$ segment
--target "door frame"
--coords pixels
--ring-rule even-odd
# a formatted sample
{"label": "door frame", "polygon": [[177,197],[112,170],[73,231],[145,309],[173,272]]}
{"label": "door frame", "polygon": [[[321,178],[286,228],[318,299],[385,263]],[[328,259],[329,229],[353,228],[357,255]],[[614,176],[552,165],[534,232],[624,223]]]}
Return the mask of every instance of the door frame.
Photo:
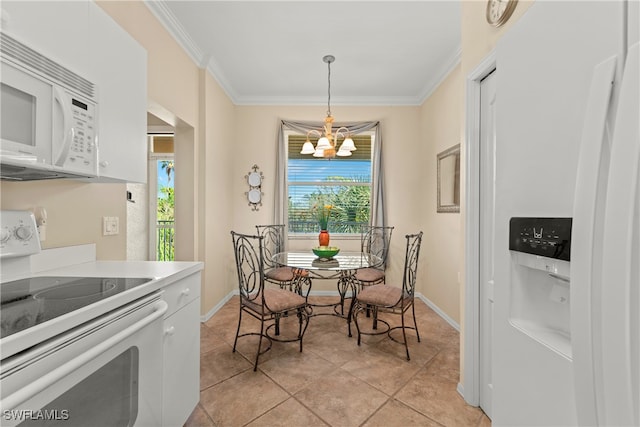
{"label": "door frame", "polygon": [[463,380],[458,389],[467,403],[474,406],[479,406],[480,400],[480,287],[479,276],[480,272],[479,257],[480,219],[480,152],[479,148],[480,134],[480,93],[481,81],[488,75],[496,69],[496,53],[493,49],[466,77],[465,110],[465,139],[464,143],[465,159],[465,243],[464,247],[465,265],[464,305],[463,370]]}

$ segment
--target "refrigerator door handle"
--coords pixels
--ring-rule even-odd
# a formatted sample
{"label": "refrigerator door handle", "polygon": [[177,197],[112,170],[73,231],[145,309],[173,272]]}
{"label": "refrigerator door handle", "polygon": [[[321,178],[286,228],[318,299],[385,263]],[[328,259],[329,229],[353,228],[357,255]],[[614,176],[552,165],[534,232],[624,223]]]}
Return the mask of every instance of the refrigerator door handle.
{"label": "refrigerator door handle", "polygon": [[640,251],[640,124],[640,42],[628,49],[620,91],[620,97],[613,137],[604,226],[602,277],[603,287],[601,313],[602,337],[602,367],[604,412],[598,416],[599,425],[634,426],[640,425],[640,342],[640,273],[639,269]]}
{"label": "refrigerator door handle", "polygon": [[595,261],[600,259],[601,246],[595,243],[601,241],[604,215],[604,201],[609,159],[609,136],[607,126],[613,88],[613,83],[618,57],[614,56],[595,66],[593,73],[584,120],[578,165],[573,213],[570,276],[570,286],[571,336],[575,391],[578,421],[580,425],[596,425],[598,408],[596,397],[596,379],[594,375],[594,346],[598,340],[597,328],[592,317],[594,301],[593,295],[599,293],[600,263]]}

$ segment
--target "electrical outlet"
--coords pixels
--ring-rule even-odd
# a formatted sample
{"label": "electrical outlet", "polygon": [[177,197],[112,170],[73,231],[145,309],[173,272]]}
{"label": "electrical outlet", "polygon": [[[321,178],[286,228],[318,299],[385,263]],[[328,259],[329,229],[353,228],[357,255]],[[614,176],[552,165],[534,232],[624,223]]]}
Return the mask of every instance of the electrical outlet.
{"label": "electrical outlet", "polygon": [[119,235],[119,217],[103,217],[103,236],[114,235]]}

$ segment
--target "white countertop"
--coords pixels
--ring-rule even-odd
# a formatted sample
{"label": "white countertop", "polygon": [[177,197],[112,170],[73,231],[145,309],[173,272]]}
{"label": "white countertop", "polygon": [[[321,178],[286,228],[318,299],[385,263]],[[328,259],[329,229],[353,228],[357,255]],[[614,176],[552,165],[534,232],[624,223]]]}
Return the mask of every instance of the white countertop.
{"label": "white countertop", "polygon": [[[20,260],[12,265],[3,261],[3,266],[11,266],[12,280],[26,278],[42,277],[121,278],[147,278],[152,280],[101,300],[96,304],[87,305],[19,333],[14,334],[2,339],[3,357],[13,354],[82,323],[86,322],[137,299],[155,292],[161,292],[169,285],[200,272],[205,265],[201,262],[166,262],[144,261],[96,261],[90,244],[44,251],[31,259],[29,263],[24,263]],[[29,286],[47,285],[45,281],[38,284]],[[5,276],[2,282],[9,283]]]}
{"label": "white countertop", "polygon": [[205,265],[201,262],[187,262],[177,261],[173,262],[155,261],[96,261],[95,244],[85,244],[44,250],[26,259],[3,260],[3,282],[28,277],[57,276],[90,277],[151,278],[156,282],[160,282],[170,278],[170,283],[202,270]]}
{"label": "white countertop", "polygon": [[203,262],[178,262],[132,261],[91,261],[37,272],[33,276],[62,276],[85,277],[111,277],[134,278],[152,278],[157,280],[161,280],[170,277],[174,281],[192,274],[203,269]]}
{"label": "white countertop", "polygon": [[167,286],[202,270],[205,265],[201,262],[178,262],[138,261],[95,261],[95,244],[87,244],[44,250],[25,259],[15,259],[3,260],[3,283],[15,280],[31,277],[44,277],[48,276],[57,277],[118,278],[150,278],[149,282],[124,292],[113,298],[112,309],[118,301],[125,299],[129,301],[162,289]]}
{"label": "white countertop", "polygon": [[131,300],[162,289],[171,284],[202,270],[203,262],[165,262],[143,261],[91,261],[38,272],[31,277],[56,276],[68,277],[131,278],[149,278],[153,280],[118,295],[120,299],[126,296]]}

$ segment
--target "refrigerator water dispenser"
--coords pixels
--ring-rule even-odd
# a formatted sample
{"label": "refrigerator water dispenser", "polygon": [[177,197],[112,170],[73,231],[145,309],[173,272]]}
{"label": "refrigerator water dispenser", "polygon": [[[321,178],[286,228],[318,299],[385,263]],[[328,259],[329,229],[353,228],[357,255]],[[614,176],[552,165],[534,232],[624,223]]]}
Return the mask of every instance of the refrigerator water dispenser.
{"label": "refrigerator water dispenser", "polygon": [[570,278],[571,228],[572,218],[545,218],[515,217],[510,219],[509,247],[511,254],[511,283],[509,321],[514,327],[533,339],[565,357],[571,360],[570,305]]}

